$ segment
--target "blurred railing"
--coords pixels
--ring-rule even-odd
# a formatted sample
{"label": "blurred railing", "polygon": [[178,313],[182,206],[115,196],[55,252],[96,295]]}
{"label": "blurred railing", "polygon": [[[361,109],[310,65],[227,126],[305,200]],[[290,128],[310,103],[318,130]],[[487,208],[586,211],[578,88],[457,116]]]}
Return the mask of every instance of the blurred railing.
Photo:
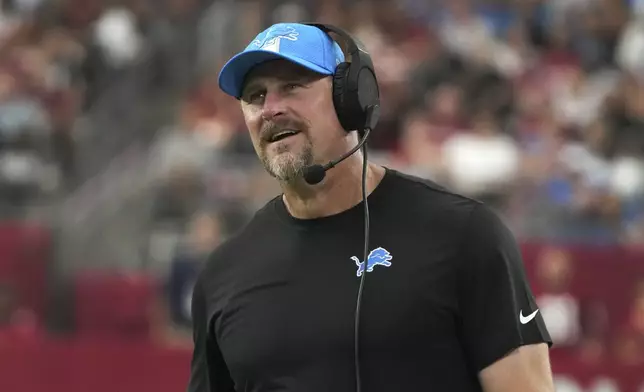
{"label": "blurred railing", "polygon": [[[56,222],[60,235],[59,241],[61,252],[58,265],[63,271],[81,265],[91,254],[96,267],[136,265],[121,245],[122,239],[115,238],[110,232],[124,233],[123,228],[133,227],[132,222],[141,221],[130,213],[125,218],[120,214],[128,209],[131,193],[137,194],[137,185],[142,185],[149,146],[158,130],[173,121],[176,103],[188,87],[194,74],[195,52],[184,46],[170,44],[165,46],[153,45],[146,46],[135,63],[122,70],[112,71],[102,77],[110,79],[104,84],[108,86],[80,123],[78,146],[78,179],[79,186],[63,200],[58,211]],[[189,26],[174,26],[173,34],[182,35],[184,40],[196,42],[196,32]],[[181,57],[181,61],[174,61],[171,67],[166,64],[174,57]]]}

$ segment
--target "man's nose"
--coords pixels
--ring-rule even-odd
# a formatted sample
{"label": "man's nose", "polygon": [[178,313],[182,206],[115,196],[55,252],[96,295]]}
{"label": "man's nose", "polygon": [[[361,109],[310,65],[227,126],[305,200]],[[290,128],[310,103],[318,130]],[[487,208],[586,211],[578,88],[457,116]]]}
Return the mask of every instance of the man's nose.
{"label": "man's nose", "polygon": [[267,120],[272,120],[285,114],[285,109],[283,100],[278,93],[274,92],[267,92],[264,100],[264,104],[262,110],[262,117]]}

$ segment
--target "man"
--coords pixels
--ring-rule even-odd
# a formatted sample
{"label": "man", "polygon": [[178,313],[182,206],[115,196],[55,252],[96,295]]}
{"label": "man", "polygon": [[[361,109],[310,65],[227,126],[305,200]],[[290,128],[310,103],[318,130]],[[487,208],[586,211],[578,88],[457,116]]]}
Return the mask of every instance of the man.
{"label": "man", "polygon": [[268,202],[241,232],[215,250],[195,285],[192,308],[195,348],[188,391],[242,391],[355,392],[354,347],[354,312],[361,273],[369,273],[362,300],[360,331],[362,391],[428,391],[545,392],[554,390],[548,356],[549,337],[525,277],[520,253],[510,232],[491,211],[479,202],[449,192],[433,183],[370,163],[366,180],[371,217],[370,245],[373,257],[381,256],[381,263],[364,272],[363,248],[363,210],[361,200],[362,154],[356,153],[331,170],[320,184],[310,185],[301,178],[306,167],[336,159],[359,143],[356,132],[346,132],[339,123],[332,97],[332,76],[337,64],[345,60],[340,48],[326,33],[315,27],[297,24],[278,24],[259,34],[243,52],[229,61],[222,70],[219,81],[223,91],[239,100],[256,153],[268,172],[280,182],[283,194]]}

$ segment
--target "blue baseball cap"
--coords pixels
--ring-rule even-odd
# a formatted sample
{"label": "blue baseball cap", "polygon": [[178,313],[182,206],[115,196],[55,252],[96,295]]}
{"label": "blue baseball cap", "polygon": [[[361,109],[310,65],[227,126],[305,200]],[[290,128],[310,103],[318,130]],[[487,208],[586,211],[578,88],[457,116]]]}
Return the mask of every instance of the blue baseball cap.
{"label": "blue baseball cap", "polygon": [[218,79],[219,87],[227,94],[236,98],[240,97],[245,79],[249,71],[256,66],[269,60],[284,59],[324,75],[333,75],[337,65],[344,61],[344,55],[338,44],[327,34],[317,27],[298,23],[279,23],[273,25],[256,36],[252,42],[240,53],[234,56],[223,66]]}

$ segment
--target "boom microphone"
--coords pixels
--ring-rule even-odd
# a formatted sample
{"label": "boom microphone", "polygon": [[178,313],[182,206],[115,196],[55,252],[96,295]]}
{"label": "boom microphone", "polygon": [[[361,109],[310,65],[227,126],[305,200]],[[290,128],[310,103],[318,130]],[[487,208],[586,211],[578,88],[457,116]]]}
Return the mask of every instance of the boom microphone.
{"label": "boom microphone", "polygon": [[310,185],[314,185],[320,183],[325,177],[327,171],[343,161],[353,154],[364,145],[370,132],[369,128],[364,129],[364,134],[358,144],[348,152],[342,156],[338,159],[330,162],[325,165],[316,164],[308,167],[304,169],[303,176],[306,182]]}

